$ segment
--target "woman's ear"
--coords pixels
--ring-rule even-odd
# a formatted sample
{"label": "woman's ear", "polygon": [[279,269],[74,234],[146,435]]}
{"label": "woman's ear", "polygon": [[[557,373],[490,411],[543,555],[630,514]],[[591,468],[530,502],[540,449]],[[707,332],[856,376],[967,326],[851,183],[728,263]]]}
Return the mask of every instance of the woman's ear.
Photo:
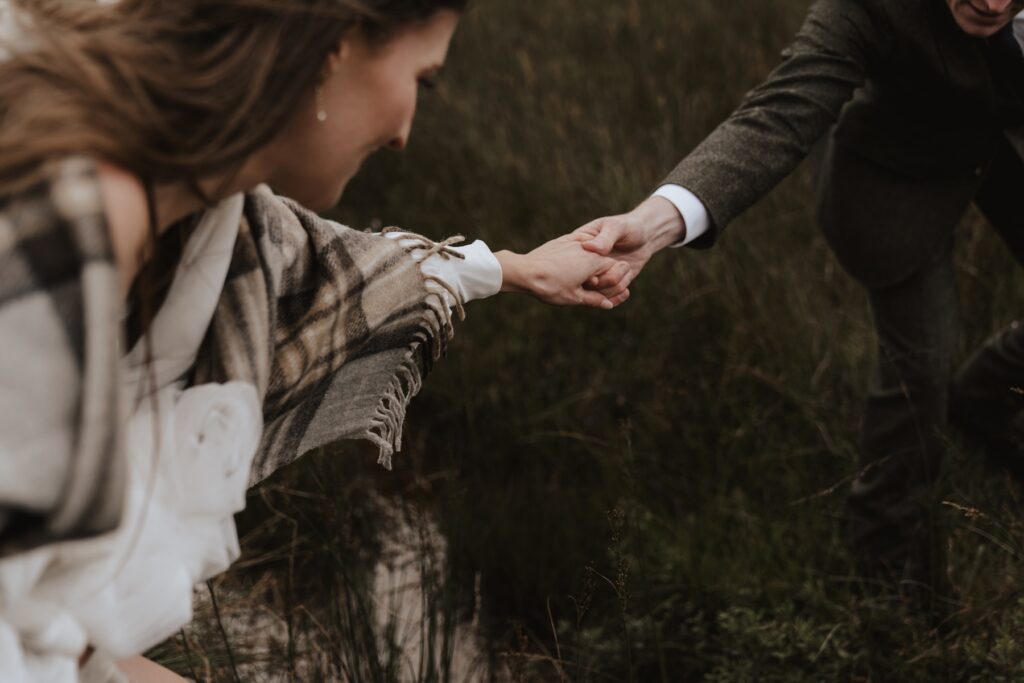
{"label": "woman's ear", "polygon": [[328,54],[324,68],[324,73],[325,77],[333,73],[340,67],[341,63],[348,59],[352,49],[351,40],[348,36],[344,36],[339,42],[337,47]]}

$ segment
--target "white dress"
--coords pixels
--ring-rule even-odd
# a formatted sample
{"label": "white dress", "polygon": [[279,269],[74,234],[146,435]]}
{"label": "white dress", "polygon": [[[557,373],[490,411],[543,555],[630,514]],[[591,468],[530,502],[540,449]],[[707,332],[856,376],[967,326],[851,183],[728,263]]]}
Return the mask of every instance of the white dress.
{"label": "white dress", "polygon": [[[122,526],[99,538],[54,544],[0,561],[0,675],[5,683],[78,681],[78,659],[89,644],[116,659],[134,656],[164,640],[191,620],[193,586],[226,570],[240,553],[233,515],[243,509],[251,464],[262,434],[262,409],[255,387],[241,382],[185,387],[183,378],[194,362],[225,282],[243,206],[243,195],[233,196],[206,213],[185,248],[175,279],[146,337],[123,357],[123,395],[130,403],[125,431],[125,450],[131,469]],[[493,295],[501,286],[501,268],[482,241],[459,249],[466,260],[419,256],[421,271],[444,280],[465,301]],[[428,278],[427,286],[454,304],[444,288]],[[389,238],[403,239],[402,233],[388,233]]]}

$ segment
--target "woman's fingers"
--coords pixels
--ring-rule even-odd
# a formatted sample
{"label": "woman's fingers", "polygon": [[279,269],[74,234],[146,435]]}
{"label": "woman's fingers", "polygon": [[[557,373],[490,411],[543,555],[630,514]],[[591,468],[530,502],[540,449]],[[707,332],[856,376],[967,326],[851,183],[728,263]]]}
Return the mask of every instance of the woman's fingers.
{"label": "woman's fingers", "polygon": [[614,307],[614,303],[610,300],[599,293],[595,291],[587,290],[581,288],[576,291],[577,302],[581,305],[608,310]]}
{"label": "woman's fingers", "polygon": [[[519,269],[529,274],[524,278],[523,288],[545,303],[556,305],[583,305],[606,309],[614,308],[616,303],[626,300],[622,296],[633,277],[629,263],[585,250],[577,236],[570,235],[552,240],[523,256],[522,260],[529,263],[529,267]],[[513,269],[509,267],[506,278],[511,278]]]}
{"label": "woman's fingers", "polygon": [[577,298],[582,305],[611,309],[628,298],[628,286],[632,278],[631,269],[628,263],[608,258],[601,258],[596,261],[596,272],[585,281],[575,292]]}
{"label": "woman's fingers", "polygon": [[630,295],[630,292],[627,288],[618,294],[608,298],[608,300],[612,303],[613,307],[617,307],[629,299]]}
{"label": "woman's fingers", "polygon": [[577,303],[581,305],[608,310],[616,307],[629,299],[630,293],[628,289],[624,290],[617,295],[611,298],[606,297],[597,292],[590,290],[580,289],[577,294]]}
{"label": "woman's fingers", "polygon": [[[583,287],[578,288],[577,295],[583,305],[599,307],[607,310],[613,308],[627,300],[629,296],[628,287],[632,277],[632,272],[628,263],[618,261],[608,258],[603,258],[597,263],[598,271],[585,282]],[[597,287],[591,286],[596,283]]]}

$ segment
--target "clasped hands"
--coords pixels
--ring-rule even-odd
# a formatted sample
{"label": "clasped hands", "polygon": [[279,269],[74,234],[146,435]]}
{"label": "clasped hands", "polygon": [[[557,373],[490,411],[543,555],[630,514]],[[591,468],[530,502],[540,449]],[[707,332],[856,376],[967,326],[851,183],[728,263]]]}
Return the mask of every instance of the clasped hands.
{"label": "clasped hands", "polygon": [[526,292],[546,303],[554,305],[582,305],[610,309],[626,301],[630,297],[629,286],[656,251],[682,240],[685,235],[685,225],[678,211],[668,200],[656,196],[648,199],[628,213],[596,219],[568,234],[550,241],[524,255],[505,251],[496,253],[503,270],[502,291]]}

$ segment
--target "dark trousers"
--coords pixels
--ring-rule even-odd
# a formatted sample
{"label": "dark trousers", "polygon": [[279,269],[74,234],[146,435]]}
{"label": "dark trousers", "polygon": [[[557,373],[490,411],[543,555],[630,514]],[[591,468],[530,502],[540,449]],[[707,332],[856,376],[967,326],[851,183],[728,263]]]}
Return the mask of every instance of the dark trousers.
{"label": "dark trousers", "polygon": [[[867,289],[877,336],[877,360],[864,414],[860,468],[848,494],[852,539],[857,556],[885,573],[932,582],[940,566],[942,543],[932,522],[938,504],[934,483],[943,458],[946,427],[951,417],[971,431],[1010,443],[1011,422],[1020,409],[1018,387],[1024,387],[1024,325],[1012,324],[971,355],[961,368],[953,369],[958,352],[959,320],[952,254],[952,233],[960,211],[935,214],[942,226],[918,230],[885,221],[893,214],[920,217],[912,204],[920,202],[920,215],[967,198],[942,197],[929,204],[924,185],[900,178],[830,144],[820,160],[819,206],[824,230],[840,261]],[[1024,165],[1007,144],[981,176],[974,201],[1020,263],[1024,263]],[[851,234],[858,217],[863,222],[876,217],[881,224],[859,226],[869,234]],[[870,210],[857,206],[857,202],[872,204]],[[916,240],[900,238],[909,232]]]}

